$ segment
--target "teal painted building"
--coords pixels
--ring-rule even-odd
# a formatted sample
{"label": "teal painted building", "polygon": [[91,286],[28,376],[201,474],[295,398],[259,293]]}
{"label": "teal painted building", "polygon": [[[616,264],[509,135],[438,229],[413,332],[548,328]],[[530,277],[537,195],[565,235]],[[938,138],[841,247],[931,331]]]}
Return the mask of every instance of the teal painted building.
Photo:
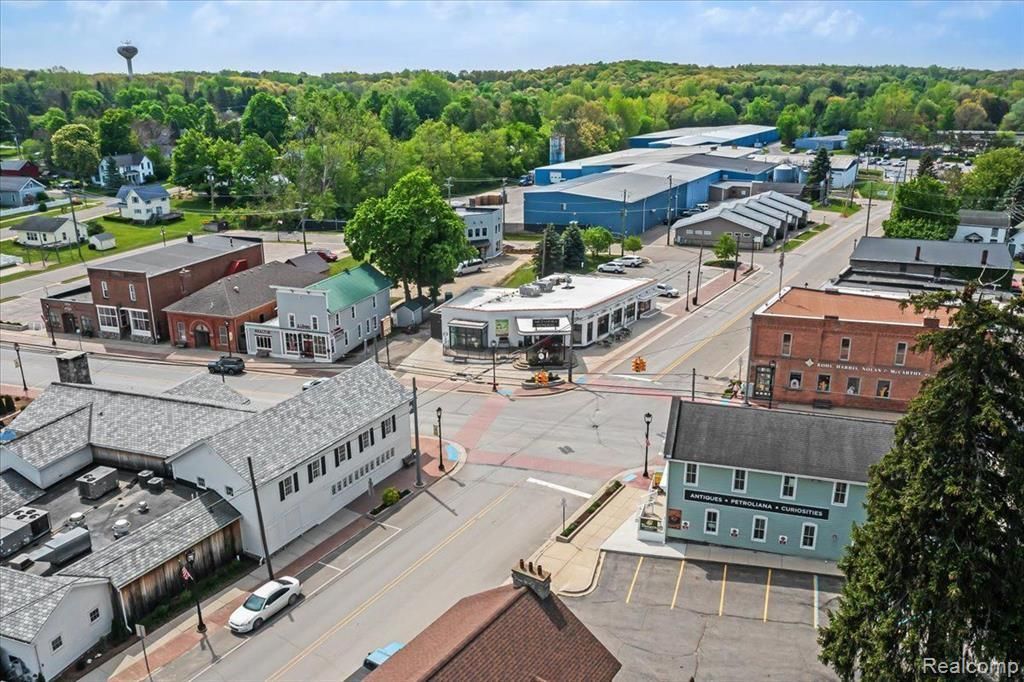
{"label": "teal painted building", "polygon": [[836,561],[849,542],[853,524],[865,522],[864,504],[868,469],[892,447],[894,423],[838,416],[690,402],[674,399],[666,439],[666,469],[662,479],[666,492],[665,538]]}

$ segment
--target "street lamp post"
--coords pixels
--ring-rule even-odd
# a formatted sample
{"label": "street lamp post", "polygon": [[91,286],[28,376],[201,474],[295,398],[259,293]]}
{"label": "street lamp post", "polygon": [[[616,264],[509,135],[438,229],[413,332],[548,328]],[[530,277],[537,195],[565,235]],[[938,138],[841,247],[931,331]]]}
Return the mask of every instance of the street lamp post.
{"label": "street lamp post", "polygon": [[776,371],[776,361],[772,359],[769,363],[770,372],[769,379],[769,394],[768,409],[772,408],[773,397],[775,377]]}
{"label": "street lamp post", "polygon": [[439,406],[436,410],[438,435],[439,449],[439,454],[438,458],[439,468],[441,472],[445,471],[443,446],[442,433],[442,408]]}
{"label": "street lamp post", "polygon": [[496,356],[497,342],[496,338],[491,340],[492,358],[492,391],[497,392],[498,388],[496,380]]}
{"label": "street lamp post", "polygon": [[20,345],[17,341],[12,345],[16,355],[16,360],[18,368],[19,368],[24,392],[27,396],[27,384],[25,379],[24,368],[21,360],[20,351]]}
{"label": "street lamp post", "polygon": [[50,332],[51,344],[54,347],[56,347],[56,343],[53,326],[53,322],[51,314],[51,308],[48,303],[46,306],[46,324]]}
{"label": "street lamp post", "polygon": [[694,291],[693,302],[694,306],[698,306],[699,291],[703,253],[703,243],[701,243],[699,252],[696,282],[696,287]]}
{"label": "street lamp post", "polygon": [[645,478],[650,478],[648,468],[648,461],[650,441],[649,434],[650,436],[650,426],[653,420],[653,415],[649,412],[644,415],[645,429],[646,427],[645,436],[645,455],[643,477]]}
{"label": "street lamp post", "polygon": [[686,300],[685,307],[686,311],[690,311],[690,293],[691,273],[690,269],[687,272],[686,296]]}
{"label": "street lamp post", "polygon": [[231,337],[231,332],[229,324],[226,320],[224,323],[225,330],[225,334],[227,342],[228,356],[232,358]]}
{"label": "street lamp post", "polygon": [[203,620],[201,609],[201,604],[199,594],[196,588],[196,579],[194,573],[195,559],[195,555],[194,551],[189,551],[186,556],[186,560],[191,571],[183,571],[188,578],[192,582],[194,598],[195,597],[197,613],[197,621],[196,631],[200,633],[205,633],[207,628]]}

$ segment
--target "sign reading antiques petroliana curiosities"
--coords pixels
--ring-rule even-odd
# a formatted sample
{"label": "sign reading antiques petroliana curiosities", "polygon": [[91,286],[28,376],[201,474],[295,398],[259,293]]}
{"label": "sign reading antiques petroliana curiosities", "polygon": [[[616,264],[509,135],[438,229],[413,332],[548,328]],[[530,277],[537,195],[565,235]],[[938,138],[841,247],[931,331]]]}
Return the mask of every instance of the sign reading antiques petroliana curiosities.
{"label": "sign reading antiques petroliana curiosities", "polygon": [[684,494],[685,500],[708,504],[738,507],[758,511],[777,513],[826,520],[830,517],[828,509],[793,504],[786,502],[781,502],[692,490],[686,490]]}

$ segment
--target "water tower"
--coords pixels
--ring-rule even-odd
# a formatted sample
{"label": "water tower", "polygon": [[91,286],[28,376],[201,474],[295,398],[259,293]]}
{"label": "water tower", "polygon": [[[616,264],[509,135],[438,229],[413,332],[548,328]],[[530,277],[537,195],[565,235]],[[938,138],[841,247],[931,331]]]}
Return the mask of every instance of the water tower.
{"label": "water tower", "polygon": [[117,48],[117,53],[126,60],[129,80],[133,78],[132,60],[138,53],[138,48],[130,44],[130,41],[126,41]]}

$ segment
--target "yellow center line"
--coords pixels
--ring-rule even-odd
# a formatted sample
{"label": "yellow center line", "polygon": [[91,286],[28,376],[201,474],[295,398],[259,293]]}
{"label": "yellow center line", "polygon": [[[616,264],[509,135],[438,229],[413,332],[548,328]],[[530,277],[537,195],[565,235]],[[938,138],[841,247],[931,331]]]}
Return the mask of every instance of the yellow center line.
{"label": "yellow center line", "polygon": [[644,557],[641,556],[638,561],[627,595],[625,601],[626,604],[629,604],[638,575],[643,562]]}
{"label": "yellow center line", "polygon": [[763,622],[767,622],[768,609],[770,589],[771,585],[772,570],[770,567],[768,570],[765,594],[764,602],[763,617]]}
{"label": "yellow center line", "polygon": [[718,615],[722,617],[724,610],[724,603],[726,587],[727,575],[727,564],[723,564],[722,584],[720,596],[720,601]]}
{"label": "yellow center line", "polygon": [[679,588],[681,580],[684,570],[686,562],[684,558],[680,564],[679,572],[678,573],[670,609],[674,609],[676,605]]}
{"label": "yellow center line", "polygon": [[428,561],[475,523],[497,506],[515,490],[514,486],[494,500],[430,551],[422,556],[395,578],[388,583],[354,610],[347,615],[268,678],[268,682],[272,682],[279,679],[303,659],[319,647],[338,631],[360,615],[418,568]]}

